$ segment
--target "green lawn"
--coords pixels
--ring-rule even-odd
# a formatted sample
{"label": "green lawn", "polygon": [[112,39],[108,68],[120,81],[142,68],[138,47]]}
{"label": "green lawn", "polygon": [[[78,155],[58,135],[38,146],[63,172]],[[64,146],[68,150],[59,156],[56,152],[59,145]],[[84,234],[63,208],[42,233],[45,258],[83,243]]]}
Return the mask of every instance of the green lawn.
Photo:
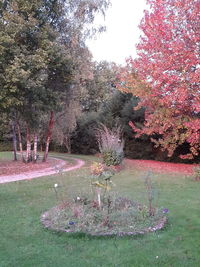
{"label": "green lawn", "polygon": [[[58,189],[67,196],[74,194],[78,195],[86,191],[89,183],[88,176],[88,170],[87,165],[80,170],[72,171],[68,173],[26,181],[14,182],[6,184],[0,184],[0,267],[7,266],[65,266],[69,267],[124,266],[136,267],[145,266],[193,266],[200,266],[200,182],[195,182],[190,178],[184,176],[155,174],[151,177],[157,185],[157,191],[159,196],[158,201],[159,206],[165,207],[169,209],[169,222],[167,226],[164,230],[149,234],[144,236],[115,238],[107,238],[103,237],[95,238],[83,235],[69,235],[62,233],[57,233],[44,229],[40,223],[40,214],[58,203],[52,186],[57,182],[61,187]],[[145,202],[144,185],[144,172],[130,169],[123,171],[115,176],[113,180],[116,185],[115,190],[124,196],[128,196],[141,202]],[[92,157],[76,156],[79,158],[84,159],[88,162],[96,159]],[[5,156],[9,159],[9,154],[5,153],[1,153],[0,158]],[[65,157],[65,154],[59,154],[60,157]]]}
{"label": "green lawn", "polygon": [[8,160],[9,158],[9,160],[13,158],[12,153],[10,152],[0,152],[0,160]]}

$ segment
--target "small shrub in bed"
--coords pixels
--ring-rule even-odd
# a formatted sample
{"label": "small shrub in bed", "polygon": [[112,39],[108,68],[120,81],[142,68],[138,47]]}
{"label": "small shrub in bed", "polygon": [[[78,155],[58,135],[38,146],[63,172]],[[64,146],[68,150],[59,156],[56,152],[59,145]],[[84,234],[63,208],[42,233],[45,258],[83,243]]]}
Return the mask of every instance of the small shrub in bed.
{"label": "small shrub in bed", "polygon": [[151,171],[148,171],[146,175],[145,176],[145,181],[144,181],[146,189],[147,200],[148,204],[147,203],[148,208],[148,212],[149,216],[154,216],[155,209],[154,205],[155,193],[155,186],[154,188],[153,183],[151,178],[152,174]]}
{"label": "small shrub in bed", "polygon": [[91,166],[91,185],[93,189],[93,193],[94,191],[96,195],[96,200],[98,204],[99,208],[101,208],[101,202],[102,194],[104,197],[108,196],[108,192],[109,192],[113,184],[111,178],[114,174],[115,173],[111,170],[107,168],[102,164],[100,163],[94,162]]}

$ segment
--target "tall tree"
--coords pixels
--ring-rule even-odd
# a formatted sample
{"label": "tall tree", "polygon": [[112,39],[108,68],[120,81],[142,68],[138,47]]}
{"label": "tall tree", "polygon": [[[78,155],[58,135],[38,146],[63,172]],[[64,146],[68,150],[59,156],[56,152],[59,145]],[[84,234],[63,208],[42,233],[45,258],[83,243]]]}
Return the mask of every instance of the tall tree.
{"label": "tall tree", "polygon": [[55,120],[55,126],[53,130],[53,134],[52,138],[54,142],[60,146],[64,145],[68,153],[71,153],[71,136],[77,125],[77,120],[80,116],[81,113],[80,106],[79,102],[75,100],[73,101],[71,100],[68,104],[64,103],[63,102],[63,107],[61,112],[56,113]]}
{"label": "tall tree", "polygon": [[103,61],[99,62],[94,62],[92,66],[91,65],[92,76],[91,78],[86,80],[85,85],[85,94],[81,101],[83,111],[88,111],[90,112],[95,111],[95,112],[99,110],[100,106],[114,93],[115,89],[115,83],[117,79],[117,74],[119,70],[119,68],[114,62],[110,62]]}
{"label": "tall tree", "polygon": [[[93,21],[95,13],[100,12],[104,12],[109,2],[105,0],[88,1],[78,0],[73,1],[67,0],[5,0],[0,2],[0,80],[1,84],[0,97],[0,107],[9,112],[14,109],[19,112],[26,123],[27,127],[27,158],[30,157],[30,152],[31,131],[34,132],[35,140],[36,145],[37,136],[36,129],[38,128],[39,120],[42,112],[50,112],[53,118],[53,112],[59,108],[59,102],[71,96],[70,91],[75,90],[71,85],[79,82],[82,76],[76,73],[84,71],[78,67],[80,65],[77,59],[83,59],[83,53],[88,52],[84,42],[85,38],[93,33],[86,26]],[[48,150],[48,144],[51,136],[47,136],[46,151]],[[49,128],[46,135],[52,133]],[[50,118],[49,127],[53,124]],[[30,162],[30,158],[25,159]],[[44,159],[46,159],[45,153]]]}
{"label": "tall tree", "polygon": [[196,0],[147,0],[151,10],[145,12],[144,17],[141,22],[140,27],[143,32],[140,42],[137,46],[138,56],[135,60],[129,59],[127,70],[122,72],[121,78],[120,90],[130,92],[139,97],[141,101],[138,107],[145,106],[146,110],[144,127],[140,130],[132,123],[130,124],[134,130],[140,135],[145,134],[158,137],[152,139],[157,146],[160,146],[168,151],[168,155],[172,156],[176,148],[184,143],[188,143],[190,147],[190,151],[186,154],[180,156],[183,158],[191,158],[199,154],[200,150],[200,93],[199,88],[200,66],[200,2]]}

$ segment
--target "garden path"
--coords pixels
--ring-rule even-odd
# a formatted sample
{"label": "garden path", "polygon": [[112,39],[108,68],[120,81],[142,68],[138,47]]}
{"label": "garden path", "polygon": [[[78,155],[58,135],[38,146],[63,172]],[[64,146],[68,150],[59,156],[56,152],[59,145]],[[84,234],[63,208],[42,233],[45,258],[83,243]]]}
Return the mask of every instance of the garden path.
{"label": "garden path", "polygon": [[20,174],[3,175],[0,175],[0,184],[2,183],[6,183],[23,180],[27,180],[35,178],[38,178],[43,176],[47,176],[60,173],[61,172],[65,172],[77,169],[83,166],[85,163],[83,160],[74,158],[69,158],[75,161],[75,165],[69,166],[66,167],[66,161],[54,158],[52,158],[58,162],[58,163],[48,168],[46,168],[39,170],[33,171],[35,170],[20,173]]}

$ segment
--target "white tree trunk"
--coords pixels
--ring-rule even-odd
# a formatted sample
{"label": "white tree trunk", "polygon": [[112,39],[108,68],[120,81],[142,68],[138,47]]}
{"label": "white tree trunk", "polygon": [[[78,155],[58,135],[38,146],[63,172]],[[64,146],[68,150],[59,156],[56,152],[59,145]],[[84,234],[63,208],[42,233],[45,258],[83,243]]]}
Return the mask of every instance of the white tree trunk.
{"label": "white tree trunk", "polygon": [[36,134],[34,134],[34,141],[33,156],[33,160],[36,164],[37,158],[37,152],[38,138]]}
{"label": "white tree trunk", "polygon": [[31,161],[31,141],[30,134],[30,130],[27,126],[27,129],[26,140],[27,138],[26,142],[27,140],[26,155],[26,161],[27,163]]}

